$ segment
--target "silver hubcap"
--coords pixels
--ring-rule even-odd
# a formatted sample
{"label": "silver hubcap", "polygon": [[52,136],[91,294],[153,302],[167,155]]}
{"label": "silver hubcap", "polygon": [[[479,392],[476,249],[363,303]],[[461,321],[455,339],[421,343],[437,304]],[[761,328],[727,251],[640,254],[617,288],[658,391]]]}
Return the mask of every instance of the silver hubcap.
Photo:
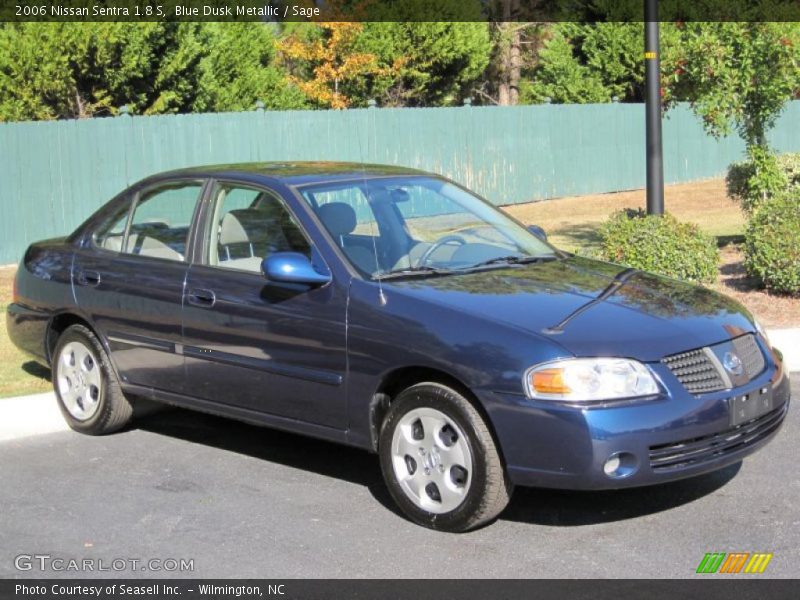
{"label": "silver hubcap", "polygon": [[402,490],[414,504],[428,512],[439,514],[452,511],[465,500],[470,486],[473,467],[471,453],[464,434],[454,421],[440,411],[430,408],[417,408],[404,415],[393,432],[392,445],[392,463],[395,476]]}
{"label": "silver hubcap", "polygon": [[96,413],[102,390],[102,375],[100,366],[94,353],[81,342],[70,342],[64,346],[58,358],[57,369],[57,384],[60,397],[64,405],[72,416],[79,420],[88,420]]}

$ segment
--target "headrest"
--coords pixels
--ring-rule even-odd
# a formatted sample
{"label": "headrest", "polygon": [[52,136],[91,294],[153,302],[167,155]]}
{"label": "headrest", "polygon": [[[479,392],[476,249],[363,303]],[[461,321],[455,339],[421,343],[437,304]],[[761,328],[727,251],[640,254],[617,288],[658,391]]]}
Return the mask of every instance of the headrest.
{"label": "headrest", "polygon": [[238,211],[232,211],[225,214],[221,222],[220,227],[218,243],[222,245],[244,243],[249,241],[247,233],[241,222],[234,213]]}
{"label": "headrest", "polygon": [[350,234],[357,227],[357,219],[355,210],[348,204],[341,202],[332,202],[320,206],[317,214],[325,226],[334,237]]}

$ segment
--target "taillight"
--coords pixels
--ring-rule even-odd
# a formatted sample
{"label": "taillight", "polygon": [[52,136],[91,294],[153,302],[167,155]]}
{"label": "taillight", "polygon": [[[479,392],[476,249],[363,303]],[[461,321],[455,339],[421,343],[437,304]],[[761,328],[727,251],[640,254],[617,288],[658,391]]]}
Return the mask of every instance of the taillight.
{"label": "taillight", "polygon": [[18,288],[17,275],[16,273],[13,279],[12,292],[12,301],[13,303],[17,303],[19,298],[18,293]]}

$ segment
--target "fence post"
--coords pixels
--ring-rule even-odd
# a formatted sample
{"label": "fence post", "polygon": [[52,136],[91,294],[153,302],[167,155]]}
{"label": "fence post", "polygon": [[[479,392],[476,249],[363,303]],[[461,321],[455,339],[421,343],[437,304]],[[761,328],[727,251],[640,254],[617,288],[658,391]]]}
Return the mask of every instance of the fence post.
{"label": "fence post", "polygon": [[131,116],[131,112],[130,108],[127,104],[119,107],[118,112],[118,117],[127,116]]}
{"label": "fence post", "polygon": [[254,109],[258,112],[264,112],[265,109],[265,105],[263,101],[259,100],[257,100],[254,105]]}
{"label": "fence post", "polygon": [[375,99],[372,98],[367,101],[368,108],[375,108],[377,107],[377,103]]}

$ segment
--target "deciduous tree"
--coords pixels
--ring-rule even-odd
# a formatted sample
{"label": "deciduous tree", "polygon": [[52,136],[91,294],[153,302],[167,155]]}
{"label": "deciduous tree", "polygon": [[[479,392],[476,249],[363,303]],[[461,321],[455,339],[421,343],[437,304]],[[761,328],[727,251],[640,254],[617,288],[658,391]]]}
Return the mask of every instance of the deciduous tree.
{"label": "deciduous tree", "polygon": [[718,22],[714,23],[687,23],[681,27],[680,44],[673,47],[671,60],[675,67],[667,80],[667,102],[687,100],[702,119],[707,130],[714,136],[726,135],[735,129],[750,147],[767,145],[766,134],[772,127],[788,101],[800,95],[800,23],[747,22],[743,23]]}
{"label": "deciduous tree", "polygon": [[292,66],[291,70],[295,73],[291,77],[298,87],[314,102],[321,106],[333,108],[347,108],[351,101],[342,88],[348,83],[358,78],[374,76],[386,76],[390,69],[379,65],[377,56],[373,53],[360,51],[356,48],[357,37],[363,28],[363,24],[352,22],[324,22],[309,28],[297,28],[280,42],[280,50]]}

